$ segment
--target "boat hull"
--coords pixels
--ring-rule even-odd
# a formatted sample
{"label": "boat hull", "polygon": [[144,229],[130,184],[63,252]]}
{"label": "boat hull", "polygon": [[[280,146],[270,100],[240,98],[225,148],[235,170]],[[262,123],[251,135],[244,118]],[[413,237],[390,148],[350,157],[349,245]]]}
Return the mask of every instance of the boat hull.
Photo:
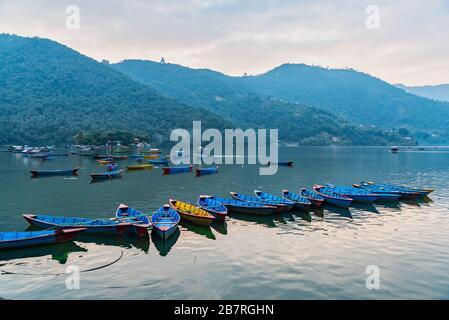
{"label": "boat hull", "polygon": [[276,212],[277,208],[275,207],[271,207],[263,208],[240,206],[229,204],[224,204],[227,208],[230,211],[238,213],[253,215],[258,215],[265,216],[270,215]]}
{"label": "boat hull", "polygon": [[30,225],[43,229],[47,229],[57,227],[67,229],[74,229],[85,228],[83,234],[90,235],[119,235],[124,233],[128,231],[131,225],[127,224],[99,226],[73,225],[61,225],[49,223],[41,220],[34,219],[32,215],[23,215],[25,219]]}
{"label": "boat hull", "polygon": [[175,225],[165,230],[166,229],[162,229],[155,225],[153,227],[153,232],[159,237],[164,240],[168,239],[168,238],[174,234],[178,227],[178,225]]}
{"label": "boat hull", "polygon": [[42,176],[49,176],[68,175],[77,175],[79,170],[79,168],[74,168],[76,169],[64,170],[47,170],[49,171],[41,170],[31,170],[30,173],[31,173],[33,177]]}
{"label": "boat hull", "polygon": [[86,229],[82,228],[77,228],[69,230],[67,229],[55,231],[54,234],[49,234],[51,235],[33,237],[25,239],[6,241],[0,241],[0,250],[8,250],[24,248],[39,246],[71,241],[73,240],[81,233]]}
{"label": "boat hull", "polygon": [[334,196],[329,195],[325,193],[319,191],[319,189],[323,187],[321,186],[316,186],[312,189],[322,197],[323,197],[325,202],[338,207],[344,208],[348,208],[351,204],[353,200],[353,199],[343,195],[336,193],[338,192],[333,192]]}
{"label": "boat hull", "polygon": [[395,194],[376,194],[378,197],[376,201],[379,202],[394,202],[398,201],[401,197],[401,195]]}
{"label": "boat hull", "polygon": [[184,167],[163,167],[162,169],[164,174],[169,174],[186,173],[191,172],[193,168],[193,166],[186,166]]}

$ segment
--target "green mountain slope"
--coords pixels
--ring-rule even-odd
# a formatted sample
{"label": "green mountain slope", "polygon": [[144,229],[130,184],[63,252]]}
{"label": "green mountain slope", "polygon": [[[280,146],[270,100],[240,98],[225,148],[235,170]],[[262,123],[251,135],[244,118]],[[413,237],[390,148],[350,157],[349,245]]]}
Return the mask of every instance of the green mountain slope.
{"label": "green mountain slope", "polygon": [[353,122],[387,128],[404,126],[416,130],[429,130],[446,131],[449,126],[449,103],[437,102],[410,94],[383,81],[363,73],[350,70],[330,70],[325,68],[308,66],[301,64],[285,64],[259,76],[247,77],[243,79],[244,84],[252,88],[255,92],[272,96],[281,99],[309,104],[338,114]]}
{"label": "green mountain slope", "polygon": [[105,65],[78,53],[67,47],[50,40],[37,38],[27,38],[2,34],[0,38],[0,143],[25,143],[48,144],[71,142],[75,134],[82,131],[117,130],[127,131],[143,136],[149,137],[154,144],[168,140],[170,130],[180,127],[191,128],[193,120],[203,120],[203,127],[225,128],[232,125],[206,110],[184,105],[170,98],[164,97],[147,86],[138,83]]}
{"label": "green mountain slope", "polygon": [[287,142],[302,144],[317,145],[342,144],[349,145],[367,145],[400,144],[407,133],[402,135],[396,132],[377,130],[370,127],[362,128],[354,125],[333,113],[299,103],[295,103],[267,97],[264,93],[252,87],[251,83],[247,84],[247,78],[235,77],[230,77],[217,72],[205,69],[194,69],[172,64],[163,64],[150,61],[134,60],[127,60],[111,66],[135,80],[154,88],[165,95],[187,104],[204,107],[209,109],[242,127],[248,127],[279,128],[281,139]]}
{"label": "green mountain slope", "polygon": [[404,90],[412,94],[430,99],[441,101],[449,102],[449,84],[434,85],[424,86],[410,86],[410,87],[400,84],[396,84],[395,86]]}

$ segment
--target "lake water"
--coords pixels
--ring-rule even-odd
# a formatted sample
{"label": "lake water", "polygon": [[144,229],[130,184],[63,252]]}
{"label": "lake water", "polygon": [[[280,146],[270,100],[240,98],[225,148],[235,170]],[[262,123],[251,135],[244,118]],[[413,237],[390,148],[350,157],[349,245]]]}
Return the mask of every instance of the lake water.
{"label": "lake water", "polygon": [[[193,201],[201,194],[228,196],[229,190],[251,194],[256,188],[278,194],[285,188],[296,191],[303,186],[310,187],[316,183],[349,184],[363,180],[382,181],[435,188],[429,199],[388,204],[356,205],[348,210],[326,207],[322,213],[294,213],[262,218],[234,214],[227,218],[226,224],[215,224],[210,228],[183,225],[172,239],[164,243],[152,236],[149,240],[128,237],[111,237],[83,238],[72,243],[8,252],[0,252],[0,297],[8,299],[326,299],[399,299],[406,298],[449,299],[449,152],[439,151],[403,152],[391,155],[386,148],[301,147],[280,149],[281,158],[295,161],[294,168],[281,167],[275,176],[259,176],[257,165],[222,165],[219,174],[196,178],[193,173],[163,176],[161,169],[139,172],[128,172],[119,180],[90,184],[89,173],[102,171],[93,159],[78,156],[62,157],[46,162],[22,157],[18,154],[0,153],[0,198],[2,205],[0,231],[22,231],[28,227],[21,214],[32,213],[110,218],[119,204],[125,203],[146,213],[154,211],[171,198]],[[28,170],[35,168],[69,168],[75,166],[83,168],[77,178],[58,177],[31,179]],[[379,266],[380,274],[380,290],[366,289],[366,268],[371,265]],[[74,265],[80,269],[80,290],[66,289],[66,268]]]}

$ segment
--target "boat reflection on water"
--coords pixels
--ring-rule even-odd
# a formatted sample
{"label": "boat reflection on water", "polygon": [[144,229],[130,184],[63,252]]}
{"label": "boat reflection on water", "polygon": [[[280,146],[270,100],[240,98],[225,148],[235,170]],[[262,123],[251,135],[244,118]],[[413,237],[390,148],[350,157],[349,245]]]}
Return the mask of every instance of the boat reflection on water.
{"label": "boat reflection on water", "polygon": [[174,245],[175,245],[178,240],[180,235],[180,231],[178,227],[175,232],[169,237],[167,239],[163,239],[156,234],[156,233],[152,232],[151,237],[151,239],[155,247],[158,251],[161,257],[162,256],[167,256],[170,251]]}
{"label": "boat reflection on water", "polygon": [[321,218],[324,218],[324,207],[322,206],[318,207],[314,206],[312,208],[312,213],[317,216]]}
{"label": "boat reflection on water", "polygon": [[357,210],[359,211],[368,212],[372,213],[379,214],[379,212],[375,206],[373,204],[369,203],[352,203],[351,206],[352,207]]}
{"label": "boat reflection on water", "polygon": [[124,178],[121,176],[115,176],[117,177],[113,177],[106,179],[92,179],[90,183],[91,184],[105,183],[110,182],[116,180],[120,180]]}
{"label": "boat reflection on water", "polygon": [[227,235],[227,222],[225,221],[214,221],[211,225],[212,228],[221,234],[226,235]]}
{"label": "boat reflection on water", "polygon": [[130,249],[135,248],[140,250],[147,254],[149,251],[150,242],[149,237],[137,237],[132,235],[122,234],[124,235],[112,236],[93,236],[82,235],[75,240],[80,243],[101,245],[108,246],[114,246],[126,249]]}
{"label": "boat reflection on water", "polygon": [[207,226],[197,225],[181,220],[180,225],[186,229],[190,231],[199,235],[205,236],[207,238],[213,240],[217,239],[216,238],[210,226]]}
{"label": "boat reflection on water", "polygon": [[51,259],[61,264],[67,263],[70,254],[74,253],[87,252],[88,249],[78,245],[74,242],[66,242],[45,246],[31,247],[31,248],[12,250],[8,250],[0,252],[0,261],[8,261],[20,259],[34,258],[38,258],[47,256],[51,256]]}
{"label": "boat reflection on water", "polygon": [[296,216],[299,217],[305,221],[308,222],[312,222],[312,217],[310,213],[311,212],[300,210],[296,210],[291,212]]}
{"label": "boat reflection on water", "polygon": [[341,216],[349,219],[353,219],[352,213],[351,212],[348,208],[344,208],[331,205],[327,204],[324,205],[324,210],[330,213],[335,213]]}
{"label": "boat reflection on water", "polygon": [[269,228],[272,228],[277,227],[272,215],[251,215],[229,211],[228,213],[229,215],[232,219],[244,221],[253,223],[265,226]]}

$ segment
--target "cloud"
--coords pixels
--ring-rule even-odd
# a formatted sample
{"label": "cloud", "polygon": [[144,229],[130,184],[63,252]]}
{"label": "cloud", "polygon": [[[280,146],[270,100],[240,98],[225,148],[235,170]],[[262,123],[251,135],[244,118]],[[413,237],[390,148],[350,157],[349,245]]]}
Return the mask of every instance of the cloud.
{"label": "cloud", "polygon": [[[334,67],[351,67],[375,75],[393,83],[399,82],[414,85],[442,83],[449,83],[449,44],[447,40],[449,27],[449,3],[445,0],[399,0],[395,1],[381,0],[317,0],[178,0],[117,0],[99,1],[75,0],[65,1],[37,0],[32,2],[23,0],[0,0],[0,31],[22,35],[47,37],[63,43],[91,57],[116,61],[128,58],[159,60],[162,55],[170,62],[196,67],[209,67],[229,74],[260,73],[285,62],[316,64]],[[65,7],[70,4],[79,5],[82,25],[80,30],[69,30],[65,28]],[[365,23],[367,16],[366,9],[367,5],[377,5],[380,10],[380,30],[369,30]]]}

